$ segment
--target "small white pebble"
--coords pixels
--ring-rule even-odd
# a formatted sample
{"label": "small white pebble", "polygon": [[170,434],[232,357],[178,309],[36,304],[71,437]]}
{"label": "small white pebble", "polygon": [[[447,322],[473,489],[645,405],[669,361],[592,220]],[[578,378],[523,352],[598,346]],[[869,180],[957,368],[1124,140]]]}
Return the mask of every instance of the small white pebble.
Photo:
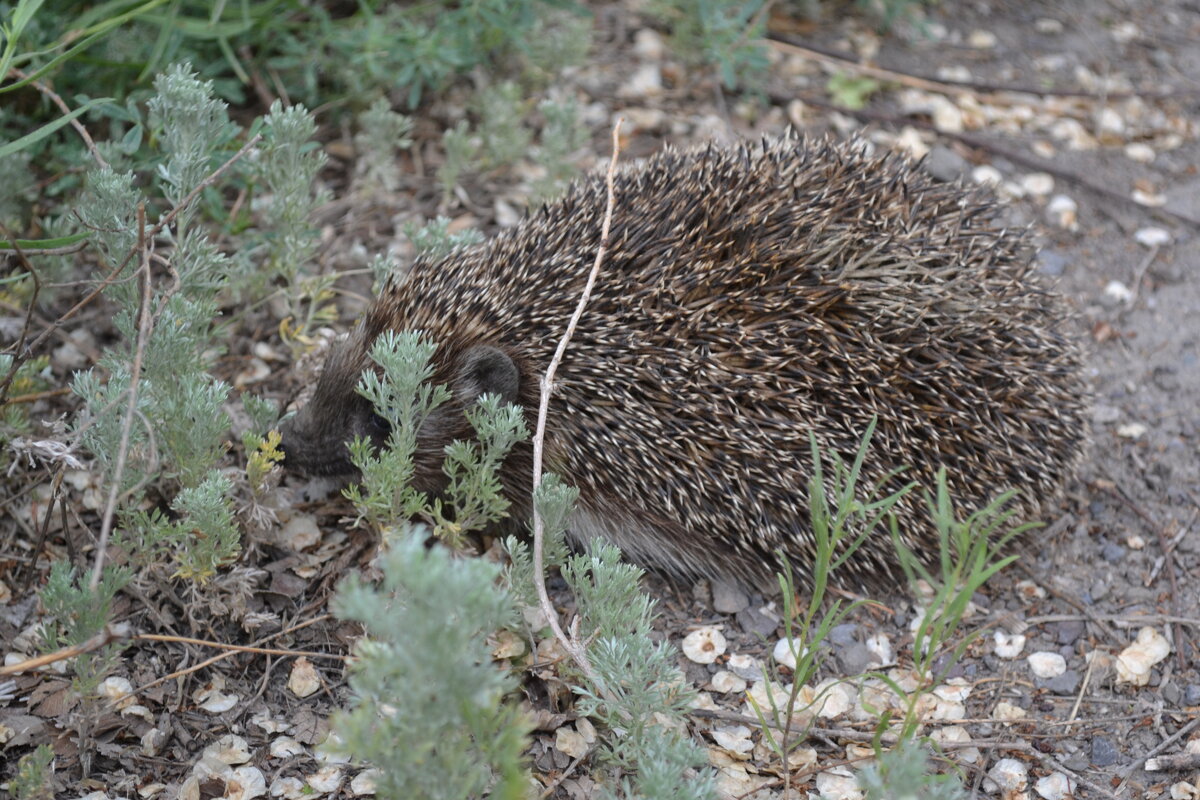
{"label": "small white pebble", "polygon": [[1024,719],[1027,715],[1026,710],[1020,707],[1005,701],[999,701],[992,713],[993,718],[997,720],[1008,722]]}
{"label": "small white pebble", "polygon": [[974,30],[969,35],[967,41],[968,46],[975,49],[990,49],[995,47],[997,43],[997,38],[993,32],[981,30]]}
{"label": "small white pebble", "polygon": [[876,658],[880,666],[888,666],[895,663],[895,658],[891,644],[890,639],[886,634],[881,633],[870,636],[866,639],[865,646]]}
{"label": "small white pebble", "polygon": [[313,791],[322,794],[328,794],[337,790],[341,785],[343,778],[343,771],[331,765],[324,767],[304,778]]}
{"label": "small white pebble", "polygon": [[973,80],[973,76],[970,70],[964,65],[954,64],[956,65],[946,65],[938,67],[936,72],[936,76],[939,80],[948,81],[969,82]]}
{"label": "small white pebble", "polygon": [[1002,174],[994,167],[990,165],[982,165],[972,170],[971,177],[973,181],[982,185],[993,186],[998,186],[1003,180]]}
{"label": "small white pebble", "polygon": [[998,657],[1008,659],[1016,658],[1021,652],[1025,646],[1026,638],[1023,634],[1010,634],[1001,630],[996,630],[993,635],[995,646],[995,653]]}
{"label": "small white pebble", "polygon": [[732,654],[727,661],[728,668],[736,675],[748,681],[760,681],[763,677],[763,668],[761,663],[756,659],[751,656],[743,654]]}
{"label": "small white pebble", "polygon": [[247,741],[243,737],[232,734],[226,734],[215,743],[205,748],[203,755],[212,759],[222,764],[231,765],[243,764],[250,760],[251,755]]}
{"label": "small white pebble", "polygon": [[1047,159],[1054,158],[1057,154],[1057,150],[1053,144],[1046,140],[1040,139],[1035,141],[1031,144],[1031,148],[1036,155]]}
{"label": "small white pebble", "polygon": [[932,122],[937,130],[949,133],[961,133],[964,129],[963,113],[961,109],[947,98],[937,94],[933,99]]}
{"label": "small white pebble", "polygon": [[251,765],[245,765],[232,770],[232,774],[227,779],[225,797],[234,800],[249,800],[267,795],[267,788],[265,776],[261,770]]}
{"label": "small white pebble", "polygon": [[1031,654],[1026,658],[1035,677],[1046,679],[1053,678],[1063,674],[1067,669],[1066,661],[1061,654],[1047,651],[1040,651]]}
{"label": "small white pebble", "polygon": [[1072,230],[1076,229],[1078,225],[1077,214],[1077,203],[1068,196],[1059,194],[1051,198],[1047,206],[1046,213],[1050,221],[1062,228]]}
{"label": "small white pebble", "polygon": [[1145,424],[1135,422],[1118,426],[1116,432],[1119,437],[1130,439],[1137,439],[1144,435],[1149,430]]}
{"label": "small white pebble", "polygon": [[555,733],[555,749],[572,758],[582,758],[588,751],[588,745],[582,736],[570,726],[564,726],[557,729]]}
{"label": "small white pebble", "polygon": [[[815,785],[819,797],[831,800],[860,800],[864,796],[858,785],[856,777],[843,768],[836,768],[818,773],[815,780]],[[843,771],[847,774],[839,774]]]}
{"label": "small white pebble", "polygon": [[1055,183],[1052,175],[1042,172],[1026,174],[1021,179],[1020,185],[1025,192],[1036,197],[1044,197],[1048,195],[1053,191]]}
{"label": "small white pebble", "polygon": [[1170,796],[1171,800],[1197,800],[1200,796],[1200,783],[1196,784],[1192,784],[1184,781],[1180,781],[1172,785],[1170,789]]}
{"label": "small white pebble", "polygon": [[284,735],[286,736],[279,736],[272,740],[269,746],[269,752],[272,758],[290,758],[301,754],[305,751],[303,745],[293,737]]}
{"label": "small white pebble", "polygon": [[656,63],[647,63],[639,66],[627,82],[618,92],[621,97],[641,98],[660,95],[663,90],[663,82],[661,70]]}
{"label": "small white pebble", "polygon": [[1140,163],[1150,163],[1155,159],[1156,154],[1153,148],[1146,144],[1138,142],[1125,145],[1124,152],[1125,156],[1131,160]]}
{"label": "small white pebble", "polygon": [[1162,246],[1170,243],[1172,240],[1171,234],[1164,229],[1155,227],[1146,227],[1138,230],[1134,236],[1135,241],[1144,246],[1149,247]]}
{"label": "small white pebble", "polygon": [[665,53],[665,46],[661,35],[649,28],[642,28],[637,31],[634,37],[633,52],[641,59],[648,61],[661,61]]}
{"label": "small white pebble", "polygon": [[1126,129],[1126,122],[1116,110],[1110,107],[1105,107],[1099,112],[1097,120],[1097,126],[1100,132],[1105,133],[1113,134],[1118,136],[1124,133]]}
{"label": "small white pebble", "polygon": [[320,689],[322,685],[319,674],[312,663],[305,657],[300,657],[293,662],[287,685],[290,691],[298,697],[308,697]]}
{"label": "small white pebble", "polygon": [[1166,197],[1160,193],[1138,189],[1134,189],[1130,194],[1135,203],[1148,207],[1160,207],[1166,204]]}
{"label": "small white pebble", "polygon": [[749,753],[753,748],[753,742],[751,738],[751,730],[746,726],[738,725],[734,726],[712,729],[712,736],[717,745],[728,751],[739,755]]}
{"label": "small white pebble", "polygon": [[837,681],[833,679],[825,679],[816,688],[814,703],[817,707],[818,717],[830,719],[843,715],[854,708],[857,698],[857,693],[852,686]]}
{"label": "small white pebble", "polygon": [[1116,280],[1112,280],[1106,286],[1104,290],[1105,296],[1118,302],[1126,303],[1131,301],[1133,296],[1131,290],[1123,283]]}
{"label": "small white pebble", "polygon": [[726,640],[722,633],[715,627],[707,626],[698,629],[689,634],[682,642],[681,648],[687,658],[695,663],[702,664],[709,664],[725,653],[727,645]]}
{"label": "small white pebble", "polygon": [[803,655],[803,652],[798,653],[794,651],[795,642],[789,642],[787,638],[783,638],[778,640],[773,650],[773,657],[776,663],[794,670],[796,667],[796,661],[797,655]]}
{"label": "small white pebble", "polygon": [[1037,794],[1045,800],[1064,800],[1074,792],[1073,782],[1064,773],[1056,772],[1038,779],[1034,787]]}
{"label": "small white pebble", "polygon": [[1112,26],[1110,33],[1113,39],[1118,42],[1123,43],[1128,42],[1139,36],[1141,32],[1137,25],[1128,21],[1122,21]]}
{"label": "small white pebble", "polygon": [[1056,19],[1050,18],[1040,18],[1035,21],[1035,30],[1039,33],[1051,35],[1063,33],[1064,28],[1063,23]]}
{"label": "small white pebble", "polygon": [[722,693],[739,693],[745,690],[747,685],[746,681],[742,678],[726,670],[721,670],[714,674],[710,682],[713,690]]}
{"label": "small white pebble", "polygon": [[1171,651],[1170,644],[1158,631],[1150,627],[1144,627],[1139,631],[1136,641],[1117,656],[1116,663],[1117,683],[1130,683],[1136,686],[1146,686],[1149,680],[1152,667],[1167,657]]}
{"label": "small white pebble", "polygon": [[1126,545],[1133,550],[1142,550],[1146,545],[1146,541],[1142,536],[1135,534],[1131,534],[1126,540]]}
{"label": "small white pebble", "polygon": [[1016,759],[1006,758],[998,760],[986,776],[1005,794],[1023,791],[1027,785],[1028,779],[1028,771],[1024,764]]}
{"label": "small white pebble", "polygon": [[1024,579],[1015,583],[1014,590],[1018,597],[1025,602],[1031,602],[1036,600],[1045,599],[1046,593],[1044,589],[1028,579]]}
{"label": "small white pebble", "polygon": [[379,769],[367,769],[357,775],[351,780],[350,787],[351,793],[356,796],[376,794],[376,789],[380,774]]}

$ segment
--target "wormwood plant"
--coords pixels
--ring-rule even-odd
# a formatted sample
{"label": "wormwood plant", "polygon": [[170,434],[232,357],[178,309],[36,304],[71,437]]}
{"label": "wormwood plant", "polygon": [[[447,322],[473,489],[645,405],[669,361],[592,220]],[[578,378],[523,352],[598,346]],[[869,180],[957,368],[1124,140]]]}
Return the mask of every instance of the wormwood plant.
{"label": "wormwood plant", "polygon": [[[73,429],[81,444],[96,456],[108,483],[119,481],[118,494],[137,499],[146,485],[167,478],[208,502],[207,506],[180,499],[178,524],[168,524],[163,516],[129,518],[135,539],[162,537],[164,547],[192,564],[178,563],[182,574],[202,578],[237,554],[237,536],[230,533],[228,504],[222,496],[227,485],[213,468],[226,450],[222,438],[230,423],[222,408],[230,389],[206,372],[213,356],[217,297],[231,268],[231,261],[216,249],[196,220],[196,209],[184,200],[212,170],[220,147],[235,135],[222,104],[212,98],[210,86],[196,79],[187,67],[175,67],[156,81],[157,95],[149,104],[150,118],[164,154],[154,184],[168,203],[176,225],[169,236],[172,281],[156,284],[147,270],[138,271],[136,281],[114,281],[106,292],[119,308],[113,320],[123,339],[104,353],[97,369],[77,373],[71,388],[85,403]],[[155,202],[134,188],[135,175],[102,167],[91,173],[78,215],[93,232],[105,273],[134,259],[142,246],[138,209]],[[177,550],[168,547],[184,531],[190,532],[187,549]],[[129,397],[136,393],[136,425],[129,424]]]}
{"label": "wormwood plant", "polygon": [[752,87],[762,78],[768,66],[766,50],[761,40],[766,30],[767,0],[753,0],[747,3],[740,0],[653,0],[648,7],[649,13],[669,28],[671,48],[689,64],[713,66],[725,87],[729,89]]}
{"label": "wormwood plant", "polygon": [[924,747],[910,740],[904,740],[893,749],[878,756],[876,762],[860,770],[855,778],[865,794],[865,800],[965,800],[967,794],[954,775],[931,775],[928,755]]}
{"label": "wormwood plant", "polygon": [[[497,779],[492,796],[525,796],[524,770],[518,766],[529,725],[503,699],[516,681],[490,662],[485,635],[515,620],[514,600],[495,584],[499,569],[477,561],[453,559],[444,548],[425,549],[425,526],[409,526],[408,518],[424,518],[440,536],[453,539],[498,519],[508,508],[495,473],[508,449],[525,434],[520,410],[485,395],[468,414],[479,441],[454,443],[446,448],[447,498],[431,500],[409,486],[420,424],[449,396],[445,387],[429,385],[434,344],[412,332],[384,334],[370,352],[382,372],[366,371],[358,388],[391,429],[385,449],[377,452],[361,438],[351,445],[352,458],[363,473],[362,484],[347,491],[365,519],[389,529],[381,586],[373,590],[352,582],[339,593],[338,613],[363,622],[369,636],[352,671],[356,707],[336,723],[345,751],[382,769],[381,797],[467,798]],[[597,542],[587,553],[566,558],[563,534],[576,491],[549,475],[535,497],[552,533],[550,552],[577,596],[586,629],[595,631],[592,660],[607,689],[579,687],[581,709],[612,728],[612,736],[600,751],[600,761],[620,777],[604,790],[602,797],[711,798],[713,776],[686,777],[704,759],[699,749],[658,715],[679,719],[691,700],[668,644],[649,639],[654,603],[638,591],[639,568],[621,563],[618,549]],[[532,596],[532,563],[527,545],[510,538],[513,565],[506,574],[515,595]]]}
{"label": "wormwood plant", "polygon": [[705,754],[686,734],[683,718],[695,695],[675,665],[678,653],[668,642],[651,640],[655,601],[640,591],[638,582],[644,571],[620,560],[620,549],[596,540],[584,553],[568,557],[561,572],[577,600],[584,631],[591,631],[592,642],[588,650],[589,661],[604,687],[577,685],[579,712],[600,721],[609,732],[598,752],[599,762],[621,777],[619,783],[604,786],[601,796],[607,798],[701,799],[715,797],[715,775],[705,770],[689,777],[691,771],[705,763]]}
{"label": "wormwood plant", "polygon": [[428,523],[437,537],[458,545],[463,535],[503,518],[509,504],[501,493],[498,468],[513,445],[529,436],[519,407],[503,403],[497,395],[484,394],[465,414],[477,434],[477,441],[456,440],[446,447],[443,470],[448,482],[443,495],[432,499],[411,487],[418,432],[426,419],[451,396],[446,386],[429,383],[434,370],[429,362],[437,346],[418,332],[388,332],[374,342],[369,355],[383,371],[365,370],[356,390],[370,401],[390,431],[384,450],[377,451],[369,439],[359,438],[349,444],[352,461],[362,474],[362,481],[345,492],[359,510],[361,517],[379,528],[390,528],[417,517]]}
{"label": "wormwood plant", "polygon": [[477,229],[467,228],[453,233],[449,232],[450,219],[441,215],[421,226],[407,222],[402,228],[402,232],[411,242],[418,256],[431,261],[439,261],[457,250],[473,246],[482,242],[484,237]]}
{"label": "wormwood plant", "polygon": [[357,159],[355,165],[356,180],[360,189],[388,193],[395,192],[400,186],[401,172],[396,155],[397,151],[408,149],[413,143],[411,136],[414,124],[412,118],[393,111],[386,98],[380,97],[375,100],[368,109],[358,115],[359,132],[354,137]]}
{"label": "wormwood plant", "polygon": [[434,345],[417,332],[387,333],[374,343],[370,354],[382,371],[366,370],[358,387],[391,429],[385,449],[378,452],[362,438],[351,444],[352,459],[362,472],[362,483],[347,491],[363,518],[386,529],[381,584],[374,589],[353,578],[340,588],[333,607],[340,616],[363,622],[368,638],[361,643],[349,679],[356,696],[352,710],[335,718],[343,752],[379,766],[378,796],[388,798],[422,797],[451,800],[478,796],[488,789],[494,798],[524,798],[527,779],[521,759],[530,726],[515,706],[502,702],[517,684],[512,674],[492,664],[486,636],[515,621],[514,606],[506,591],[497,584],[500,567],[475,559],[454,559],[446,548],[425,548],[428,527],[410,524],[412,517],[428,520],[436,534],[453,542],[503,516],[508,504],[501,494],[496,470],[511,446],[527,435],[520,410],[486,394],[467,414],[479,437],[477,442],[454,442],[446,448],[447,501],[431,499],[411,487],[418,433],[425,418],[450,397],[447,387],[429,383]]}
{"label": "wormwood plant", "polygon": [[529,780],[521,759],[530,725],[515,705],[503,701],[518,685],[512,673],[492,663],[486,637],[495,630],[516,622],[511,598],[496,582],[500,568],[479,559],[455,559],[445,547],[426,548],[424,526],[406,527],[404,533],[393,538],[379,563],[384,577],[377,588],[352,577],[339,590],[332,607],[339,616],[361,622],[369,638],[360,643],[348,678],[355,697],[353,710],[336,715],[332,724],[342,740],[337,750],[379,766],[376,793],[381,800],[406,800],[417,797],[433,800],[464,800],[488,793],[489,797],[524,800]]}
{"label": "wormwood plant", "polygon": [[463,175],[481,169],[495,169],[511,165],[527,157],[540,168],[541,174],[530,186],[533,204],[538,205],[555,196],[578,171],[572,160],[586,140],[587,132],[580,122],[578,106],[574,99],[547,98],[537,105],[543,120],[537,147],[531,146],[534,138],[519,89],[512,81],[481,89],[473,104],[477,110],[478,124],[473,127],[465,120],[460,120],[455,127],[444,131],[442,140],[444,160],[437,170],[437,178],[443,189],[442,206],[448,205]]}
{"label": "wormwood plant", "polygon": [[49,745],[42,744],[38,746],[33,752],[21,758],[17,765],[16,775],[8,785],[8,789],[16,800],[52,800],[53,796],[52,774],[53,750]]}
{"label": "wormwood plant", "polygon": [[[43,652],[51,652],[64,647],[81,645],[104,631],[109,621],[114,597],[132,578],[131,571],[122,567],[106,566],[96,586],[89,585],[86,576],[80,576],[67,562],[59,560],[53,564],[46,584],[41,591],[40,598],[49,619],[42,627],[40,645]],[[75,731],[82,745],[88,743],[105,701],[97,695],[101,683],[117,664],[122,644],[110,643],[76,656],[73,660],[71,689],[82,703],[70,713]],[[80,758],[85,770],[89,769],[95,749],[81,746]]]}
{"label": "wormwood plant", "polygon": [[[593,685],[585,675],[572,675],[580,683],[572,688],[580,696],[578,711],[602,722],[608,733],[596,750],[597,764],[608,772],[610,780],[601,787],[600,798],[647,798],[651,800],[704,800],[715,796],[715,775],[701,768],[705,761],[704,752],[687,737],[683,719],[695,695],[675,666],[676,650],[664,641],[654,642],[650,636],[656,602],[640,591],[641,568],[620,561],[620,549],[599,540],[592,542],[585,554],[568,555],[564,534],[579,492],[552,473],[545,475],[533,499],[545,524],[545,564],[559,567],[578,604],[581,638],[589,641],[588,658],[600,685]],[[504,541],[512,562],[506,578],[514,593],[526,604],[536,604],[532,555],[527,544],[513,536]]]}

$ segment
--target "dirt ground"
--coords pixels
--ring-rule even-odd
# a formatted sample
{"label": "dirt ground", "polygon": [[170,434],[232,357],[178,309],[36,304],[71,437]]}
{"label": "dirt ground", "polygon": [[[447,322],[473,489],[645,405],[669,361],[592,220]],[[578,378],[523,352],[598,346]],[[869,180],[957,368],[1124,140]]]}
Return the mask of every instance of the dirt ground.
{"label": "dirt ground", "polygon": [[[988,630],[948,675],[968,688],[959,717],[976,750],[950,747],[971,792],[1000,797],[989,776],[1000,759],[1013,758],[1028,770],[1028,788],[1005,797],[1051,797],[1033,786],[1040,778],[1066,774],[1078,798],[1200,798],[1200,768],[1147,772],[1146,757],[1200,750],[1200,318],[1200,9],[1197,0],[1072,0],[1041,2],[966,0],[935,5],[923,25],[903,24],[884,37],[833,2],[821,23],[799,22],[776,9],[770,23],[774,55],[764,100],[740,99],[678,60],[627,2],[596,7],[596,44],[587,65],[564,76],[563,88],[579,96],[595,132],[590,163],[606,160],[610,120],[621,113],[628,124],[623,160],[645,156],[665,145],[781,132],[790,123],[812,133],[861,131],[879,146],[913,147],[939,179],[997,177],[1016,224],[1036,226],[1040,269],[1070,299],[1094,397],[1092,443],[1077,484],[1023,559],[980,592],[971,626]],[[21,732],[16,742],[0,743],[0,762],[50,740],[60,756],[61,797],[134,795],[157,782],[161,797],[176,796],[205,748],[232,734],[243,737],[263,773],[311,777],[321,769],[308,749],[325,735],[328,714],[348,697],[339,664],[318,662],[326,690],[302,701],[285,687],[294,666],[267,656],[234,660],[139,692],[146,716],[107,714],[88,733],[92,752],[79,753],[63,680],[21,676],[11,701],[0,697],[0,722]],[[699,628],[718,626],[728,641],[725,656],[705,666],[680,657],[680,668],[707,698],[692,725],[720,772],[726,797],[781,797],[778,775],[749,724],[747,752],[729,744],[745,716],[745,702],[713,681],[719,672],[753,674],[779,638],[777,600],[706,583],[684,586],[649,577],[646,586],[661,601],[663,635],[677,642]],[[277,611],[296,622],[321,613],[330,588],[347,568],[367,561],[371,543],[358,534],[330,534],[341,510],[307,499],[291,481],[294,501],[322,519],[325,543],[302,554],[258,546],[244,566],[256,573],[238,602]],[[399,237],[397,220],[433,213],[432,192],[417,185],[387,209],[332,211],[324,258],[328,269],[356,266],[354,252],[387,248]],[[882,634],[901,657],[911,644],[912,604],[892,597],[885,611],[864,612],[834,631],[821,677],[840,678],[883,667],[866,644]],[[871,728],[833,717],[809,741],[818,761],[793,779],[802,796],[854,797],[829,779]],[[585,798],[596,791],[587,769],[561,750],[557,719],[534,734],[533,766],[555,797]],[[222,609],[193,610],[183,596],[149,616],[129,597],[116,609],[147,629],[172,628],[199,614],[214,637],[246,644],[260,633],[214,624]],[[1152,664],[1143,687],[1119,680],[1115,660],[1149,626],[1169,642],[1170,654]],[[179,652],[138,644],[120,673],[135,687],[146,687],[179,666]],[[480,182],[471,188],[475,224],[493,231],[518,193],[511,184]],[[293,632],[281,642],[294,649],[344,652],[353,627],[328,622]],[[824,89],[832,71],[880,82],[862,110],[828,108],[842,103]],[[27,598],[0,607],[0,638],[8,642],[37,616]],[[278,761],[264,754],[275,724],[285,726],[302,751]],[[1032,653],[1059,654],[1065,668],[1037,678],[1027,658]],[[1001,654],[992,630],[1026,637],[1017,654]],[[212,693],[240,698],[229,711],[204,711]],[[188,789],[219,797],[228,787],[194,780]],[[347,773],[327,797],[355,796]],[[281,368],[275,389],[283,397],[292,386]],[[1024,718],[1003,717],[1000,707],[1024,709]],[[211,653],[195,650],[184,661],[197,662]]]}

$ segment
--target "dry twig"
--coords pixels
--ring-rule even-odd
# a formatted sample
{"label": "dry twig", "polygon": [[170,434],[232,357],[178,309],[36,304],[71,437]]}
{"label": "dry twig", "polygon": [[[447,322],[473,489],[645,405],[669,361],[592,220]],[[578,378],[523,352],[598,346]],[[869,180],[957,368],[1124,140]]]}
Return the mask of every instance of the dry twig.
{"label": "dry twig", "polygon": [[[541,483],[545,432],[549,401],[553,390],[554,375],[589,299],[601,265],[606,255],[615,201],[615,172],[620,150],[619,131],[623,120],[619,117],[612,130],[612,154],[607,173],[607,200],[600,241],[596,256],[580,299],[547,369],[541,380],[539,406],[535,432],[532,440],[533,454],[533,491],[535,495]],[[534,580],[540,604],[557,639],[597,689],[603,692],[603,684],[590,665],[585,649],[574,628],[570,637],[563,631],[556,611],[550,600],[545,583],[544,547],[545,525],[535,502],[533,508],[533,541]]]}

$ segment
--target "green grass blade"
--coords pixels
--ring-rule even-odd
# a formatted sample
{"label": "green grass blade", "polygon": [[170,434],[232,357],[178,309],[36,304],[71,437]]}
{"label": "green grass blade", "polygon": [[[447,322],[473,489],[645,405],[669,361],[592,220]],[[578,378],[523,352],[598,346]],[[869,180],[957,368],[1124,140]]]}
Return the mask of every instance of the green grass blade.
{"label": "green grass blade", "polygon": [[0,146],[0,158],[6,157],[33,145],[50,135],[79,116],[101,103],[110,102],[113,98],[99,98],[90,100],[82,106],[16,140]]}
{"label": "green grass blade", "polygon": [[24,250],[47,249],[55,249],[70,246],[86,239],[90,236],[90,232],[76,234],[48,239],[17,239],[14,246],[11,240],[0,239],[0,250],[7,251],[13,251],[17,248]]}

